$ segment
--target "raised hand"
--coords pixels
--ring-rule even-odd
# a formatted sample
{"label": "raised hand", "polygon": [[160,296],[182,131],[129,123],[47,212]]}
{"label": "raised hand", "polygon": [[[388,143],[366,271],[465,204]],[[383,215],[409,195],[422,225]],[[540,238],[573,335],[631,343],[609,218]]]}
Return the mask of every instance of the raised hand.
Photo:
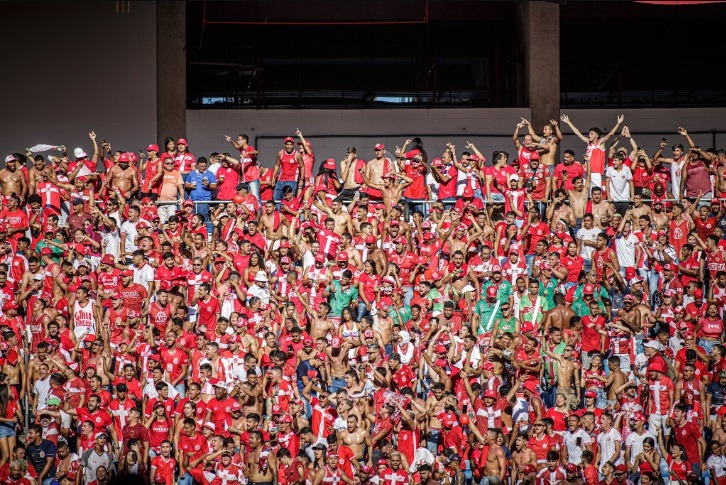
{"label": "raised hand", "polygon": [[96,136],[95,131],[91,131],[89,134],[89,137],[92,139],[90,140],[95,140],[96,138]]}
{"label": "raised hand", "polygon": [[295,134],[297,136],[302,136],[302,134],[300,130],[298,129],[300,128],[297,128]]}
{"label": "raised hand", "polygon": [[560,118],[562,122],[569,123],[569,116],[565,114],[562,114]]}
{"label": "raised hand", "polygon": [[617,121],[619,124],[623,122],[624,120],[624,115],[620,115],[619,117],[618,115]]}
{"label": "raised hand", "polygon": [[521,123],[524,127],[524,125],[528,125],[531,123],[528,120],[522,117],[521,119]]}
{"label": "raised hand", "polygon": [[558,124],[557,120],[553,119],[549,120],[549,123],[554,127],[558,126]]}
{"label": "raised hand", "polygon": [[678,127],[678,130],[677,130],[680,135],[687,136],[688,134],[685,128],[681,127]]}

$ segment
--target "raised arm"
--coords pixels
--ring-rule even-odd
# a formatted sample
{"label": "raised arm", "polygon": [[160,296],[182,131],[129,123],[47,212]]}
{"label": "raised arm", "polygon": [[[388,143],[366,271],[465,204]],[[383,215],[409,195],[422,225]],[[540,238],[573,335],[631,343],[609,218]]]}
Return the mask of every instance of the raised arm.
{"label": "raised arm", "polygon": [[589,142],[588,138],[581,133],[579,129],[578,130],[570,120],[568,115],[564,114],[562,114],[560,120],[561,118],[561,121],[567,124],[576,136],[577,136],[583,141],[586,143],[590,143]]}
{"label": "raised arm", "polygon": [[602,138],[600,139],[600,143],[604,143],[612,137],[618,130],[620,126],[624,120],[624,115],[619,115],[621,116],[618,116],[616,125],[612,128],[610,132]]}

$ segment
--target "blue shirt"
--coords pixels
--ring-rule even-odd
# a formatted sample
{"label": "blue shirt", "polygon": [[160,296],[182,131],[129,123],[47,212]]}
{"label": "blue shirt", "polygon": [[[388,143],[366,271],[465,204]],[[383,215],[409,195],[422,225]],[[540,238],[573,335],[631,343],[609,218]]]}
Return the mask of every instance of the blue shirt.
{"label": "blue shirt", "polygon": [[186,183],[192,184],[196,182],[196,187],[189,192],[189,198],[196,201],[203,200],[212,200],[213,191],[210,188],[203,185],[203,179],[207,179],[210,185],[217,183],[216,177],[212,172],[208,170],[202,173],[197,170],[194,170],[187,175]]}
{"label": "blue shirt", "polygon": [[[39,475],[45,466],[47,458],[55,458],[56,454],[56,446],[50,440],[42,439],[40,445],[30,444],[26,445],[26,454],[29,463],[35,470]],[[54,476],[55,472],[55,466],[52,466],[50,471],[47,476],[50,477]]]}

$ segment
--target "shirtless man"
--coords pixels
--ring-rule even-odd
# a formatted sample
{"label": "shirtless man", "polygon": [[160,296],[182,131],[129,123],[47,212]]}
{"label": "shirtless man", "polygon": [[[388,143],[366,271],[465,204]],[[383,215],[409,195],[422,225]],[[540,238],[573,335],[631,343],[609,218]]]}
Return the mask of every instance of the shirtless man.
{"label": "shirtless man", "polygon": [[[429,433],[426,439],[427,443],[437,443],[441,438],[441,430],[442,426],[437,416],[444,412],[447,405],[452,404],[453,397],[445,394],[445,385],[439,381],[432,388],[432,393],[426,400],[426,413],[428,417],[428,423],[427,427]],[[454,407],[457,405],[453,403]]]}
{"label": "shirtless man", "polygon": [[617,356],[613,356],[607,359],[608,368],[610,373],[606,382],[605,387],[607,391],[607,396],[608,404],[614,411],[616,403],[620,402],[620,397],[616,391],[620,389],[624,384],[628,382],[628,378],[620,369],[620,358]]}
{"label": "shirtless man", "polygon": [[[2,371],[7,377],[6,381],[11,387],[15,387],[18,393],[18,399],[23,399],[25,393],[27,381],[24,359],[20,358],[19,352],[13,353],[8,350],[5,356],[5,362],[2,367]],[[17,347],[17,337],[13,332],[8,332],[3,335],[3,339],[8,343],[9,349]]]}
{"label": "shirtless man", "polygon": [[[527,434],[522,434],[518,433],[515,439],[514,445],[514,449],[512,453],[514,464],[512,472],[512,483],[517,483],[523,478],[523,470],[528,464],[536,467],[537,461],[536,455],[532,449],[528,447],[528,438]],[[517,421],[515,427],[520,427],[523,421]]]}
{"label": "shirtless man", "polygon": [[[357,415],[353,414],[349,414],[346,420],[346,429],[339,432],[339,436],[343,443],[353,451],[357,460],[362,461],[366,461],[372,466],[371,452],[372,446],[371,436],[369,431],[359,426],[359,419]],[[365,460],[366,448],[368,451],[369,459]]]}
{"label": "shirtless man", "polygon": [[253,430],[249,432],[249,448],[247,451],[247,460],[246,458],[247,471],[246,475],[250,483],[259,484],[270,484],[276,482],[278,469],[277,459],[274,452],[267,446],[263,443],[263,436],[261,432],[257,430]]}
{"label": "shirtless man", "polygon": [[274,241],[280,239],[282,232],[282,226],[287,223],[287,219],[278,212],[276,215],[275,201],[267,201],[265,204],[263,213],[260,217],[260,222],[262,225],[262,232],[268,241]]}
{"label": "shirtless man", "polygon": [[610,202],[603,199],[602,189],[599,187],[593,187],[591,193],[591,212],[594,217],[594,226],[601,229],[606,229],[602,222],[605,219],[610,220],[615,211],[614,205]]}
{"label": "shirtless man", "polygon": [[27,194],[27,186],[24,174],[17,168],[18,163],[16,157],[13,155],[8,155],[5,159],[6,167],[0,171],[0,187],[2,190],[2,195],[6,197],[13,193],[17,194],[20,198],[24,198]]}
{"label": "shirtless man", "polygon": [[500,431],[495,428],[489,428],[486,433],[482,434],[479,432],[476,426],[471,426],[470,430],[476,435],[478,440],[484,445],[484,449],[488,449],[486,457],[486,461],[483,474],[489,481],[489,483],[496,483],[498,478],[500,484],[505,484],[508,468],[505,455],[501,446],[497,442],[497,438]]}
{"label": "shirtless man", "polygon": [[525,119],[522,119],[535,143],[536,143],[549,149],[540,154],[540,161],[550,169],[554,166],[558,146],[562,139],[562,135],[557,121],[553,119],[549,120],[549,123],[544,125],[543,132],[541,137],[536,134],[530,122]]}
{"label": "shirtless man", "polygon": [[368,258],[374,261],[376,265],[376,274],[384,274],[388,266],[388,259],[386,253],[381,248],[376,245],[378,240],[374,235],[368,235],[364,240],[368,254]]}
{"label": "shirtless man", "polygon": [[36,193],[37,184],[44,181],[43,176],[44,171],[46,167],[45,161],[42,155],[36,155],[33,159],[33,165],[28,171],[28,184],[29,194]]}
{"label": "shirtless man", "polygon": [[374,184],[379,186],[383,184],[383,177],[394,170],[394,165],[392,161],[385,157],[385,146],[382,144],[376,144],[374,148],[375,157],[367,162],[364,169],[358,169],[363,177],[364,184],[368,186],[367,191],[372,198],[380,200],[382,197],[380,190],[375,188]]}
{"label": "shirtless man", "polygon": [[570,328],[571,324],[571,318],[576,316],[575,312],[567,305],[565,303],[564,295],[561,293],[555,293],[554,297],[555,307],[548,311],[544,323],[544,333],[545,335],[549,334],[550,327],[557,327],[564,331]]}
{"label": "shirtless man", "polygon": [[335,221],[335,225],[334,232],[340,235],[346,233],[353,234],[353,228],[352,219],[350,215],[342,210],[343,204],[341,199],[339,198],[334,199],[331,204],[332,208],[328,207],[324,201],[325,199],[325,193],[321,190],[317,195],[317,200],[314,201],[314,205],[321,211],[325,213]]}
{"label": "shirtless man", "polygon": [[576,177],[573,181],[574,190],[566,190],[569,201],[569,205],[573,213],[576,220],[575,228],[578,229],[582,226],[582,220],[586,211],[587,203],[589,199],[588,195],[589,191],[585,188],[590,186],[590,169],[589,164],[586,164],[587,176],[585,180],[580,177]]}
{"label": "shirtless man", "polygon": [[88,360],[88,365],[96,365],[96,373],[102,380],[102,385],[107,386],[111,384],[113,376],[110,370],[111,366],[111,357],[110,348],[105,348],[104,340],[97,338],[94,342],[91,348],[91,354]]}
{"label": "shirtless man", "polygon": [[341,173],[343,181],[343,189],[338,196],[346,200],[351,200],[358,192],[362,185],[363,180],[358,170],[366,168],[366,164],[365,160],[356,158],[357,154],[355,147],[349,147],[347,150],[346,157],[341,163]]}
{"label": "shirtless man", "polygon": [[363,268],[363,261],[361,257],[360,252],[352,244],[351,233],[343,233],[342,235],[339,254],[345,252],[348,256],[348,264],[360,270],[364,269]]}
{"label": "shirtless man", "polygon": [[547,356],[558,362],[556,372],[557,392],[565,394],[570,408],[574,410],[580,401],[580,384],[581,380],[579,363],[573,359],[574,348],[572,344],[567,344],[562,355],[553,353],[545,346],[542,347]]}
{"label": "shirtless man", "polygon": [[666,231],[668,228],[670,222],[670,218],[664,210],[663,203],[659,201],[653,203],[652,218],[654,225],[656,231]]}
{"label": "shirtless man", "polygon": [[558,220],[563,220],[570,226],[576,226],[576,220],[575,215],[570,206],[565,201],[566,192],[562,189],[558,189],[555,193],[553,203],[548,207],[546,215],[547,218],[550,222],[550,226],[553,231],[556,230],[556,224]]}
{"label": "shirtless man", "polygon": [[633,220],[637,220],[642,216],[646,216],[651,217],[651,208],[647,205],[643,203],[643,195],[636,194],[633,198],[633,203],[632,210]]}
{"label": "shirtless man", "polygon": [[122,153],[119,157],[118,164],[113,166],[109,171],[105,186],[109,187],[111,190],[118,189],[123,196],[127,198],[138,190],[139,186],[136,170],[129,166],[130,160],[128,153]]}
{"label": "shirtless man", "polygon": [[624,297],[623,302],[623,307],[617,311],[617,317],[621,318],[624,324],[635,333],[639,332],[642,328],[641,323],[641,312],[635,304],[635,300],[633,296],[629,294]]}
{"label": "shirtless man", "polygon": [[[365,184],[369,187],[379,191],[382,195],[383,205],[387,211],[398,204],[402,197],[402,193],[407,186],[411,184],[413,180],[402,173],[398,173],[390,172],[382,177],[384,183],[378,183],[368,178],[365,171],[361,170]],[[397,179],[403,180],[400,183],[396,183]]]}

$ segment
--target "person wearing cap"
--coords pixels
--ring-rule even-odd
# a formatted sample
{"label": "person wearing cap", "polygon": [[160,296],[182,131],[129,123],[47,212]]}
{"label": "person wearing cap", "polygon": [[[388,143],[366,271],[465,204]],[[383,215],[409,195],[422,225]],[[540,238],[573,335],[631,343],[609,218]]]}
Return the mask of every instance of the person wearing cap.
{"label": "person wearing cap", "polygon": [[113,165],[107,172],[106,191],[120,195],[128,200],[138,190],[140,186],[137,172],[135,167],[130,166],[132,153],[125,152],[120,154],[117,164]]}
{"label": "person wearing cap", "polygon": [[94,447],[85,451],[80,457],[80,468],[78,472],[78,483],[91,483],[97,480],[97,470],[102,467],[106,470],[110,470],[114,463],[114,457],[109,453],[108,444],[108,435],[104,432],[97,432],[94,437]]}
{"label": "person wearing cap", "polygon": [[247,296],[248,302],[251,298],[255,297],[259,298],[263,308],[266,308],[270,302],[270,291],[268,287],[268,274],[264,271],[257,271],[254,278],[254,284],[249,287],[247,291]]}
{"label": "person wearing cap", "polygon": [[18,159],[12,154],[5,157],[5,167],[0,172],[0,189],[4,197],[8,197],[9,195],[14,193],[23,197],[24,197],[29,193],[25,176],[22,171],[18,169]]}
{"label": "person wearing cap", "polygon": [[[361,173],[368,190],[368,195],[372,198],[379,193],[384,207],[388,207],[392,208],[398,205],[403,195],[403,191],[412,183],[412,179],[402,172],[398,172],[390,171],[383,174],[381,178],[382,182],[378,183],[369,178],[366,169]],[[371,191],[376,191],[372,195]]]}
{"label": "person wearing cap", "polygon": [[350,307],[351,302],[357,302],[359,293],[357,288],[351,284],[353,273],[349,270],[343,271],[339,280],[332,279],[323,292],[323,297],[328,298],[331,310],[330,309],[329,318],[338,319],[340,318],[344,309]]}
{"label": "person wearing cap", "polygon": [[283,198],[283,190],[285,186],[291,187],[295,193],[296,197],[301,197],[304,188],[305,164],[301,152],[295,150],[295,140],[291,137],[284,138],[284,148],[277,153],[276,159],[272,175],[272,181],[274,185],[273,199],[276,203]]}
{"label": "person wearing cap", "polygon": [[147,146],[147,158],[142,163],[142,168],[145,173],[144,179],[140,191],[140,197],[145,198],[147,197],[153,200],[158,198],[161,185],[161,181],[163,173],[162,168],[162,159],[158,157],[159,151],[159,147],[155,144],[151,144]]}
{"label": "person wearing cap", "polygon": [[647,437],[657,443],[657,438],[654,433],[646,429],[645,426],[647,419],[643,413],[639,411],[631,415],[629,423],[633,431],[629,433],[625,441],[625,452],[624,456],[625,464],[635,473],[636,459],[643,451],[643,442]]}

